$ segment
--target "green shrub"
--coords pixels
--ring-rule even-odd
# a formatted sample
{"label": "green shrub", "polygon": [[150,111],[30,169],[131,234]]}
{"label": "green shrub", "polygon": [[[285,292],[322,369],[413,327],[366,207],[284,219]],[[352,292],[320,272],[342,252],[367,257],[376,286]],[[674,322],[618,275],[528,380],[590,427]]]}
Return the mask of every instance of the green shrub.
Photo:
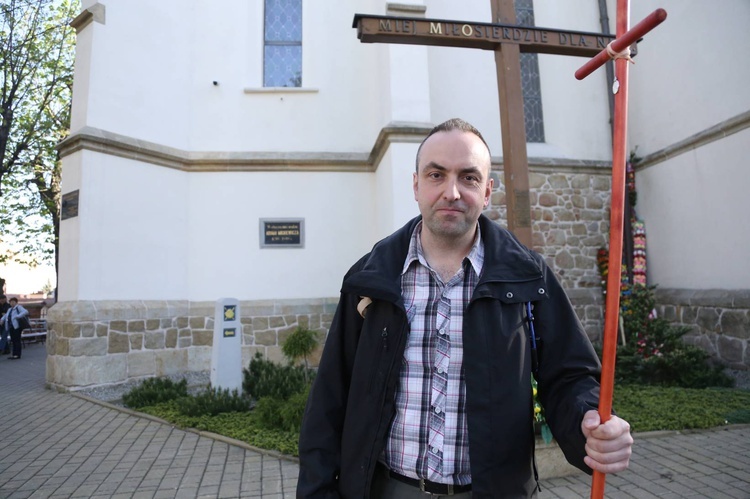
{"label": "green shrub", "polygon": [[618,349],[616,365],[616,378],[621,382],[648,385],[674,386],[688,388],[725,387],[733,387],[733,379],[725,374],[721,366],[711,364],[709,355],[700,348],[684,343],[682,337],[690,329],[683,327],[673,327],[663,318],[653,318],[646,323],[639,340]]}
{"label": "green shrub", "polygon": [[297,327],[293,333],[285,340],[282,346],[282,352],[290,361],[290,363],[295,363],[300,359],[304,359],[305,367],[309,368],[308,357],[314,350],[318,342],[316,332],[302,327]]}
{"label": "green shrub", "polygon": [[733,379],[725,374],[722,367],[711,364],[709,355],[702,349],[684,342],[683,337],[690,329],[683,326],[673,326],[666,320],[652,315],[655,305],[654,286],[635,285],[627,288],[622,297],[621,306],[626,345],[618,347],[615,374],[618,382],[649,385],[674,386],[688,388],[733,387]]}
{"label": "green shrub", "polygon": [[263,358],[259,351],[251,361],[248,368],[243,370],[243,390],[245,394],[257,400],[268,397],[284,400],[297,393],[303,392],[310,383],[314,376],[314,372],[302,366],[281,366]]}
{"label": "green shrub", "polygon": [[123,396],[123,402],[127,407],[136,408],[153,405],[187,396],[187,381],[184,379],[176,383],[167,378],[148,378]]}
{"label": "green shrub", "polygon": [[269,397],[264,397],[259,400],[254,410],[257,415],[259,423],[264,427],[270,429],[274,429],[298,433],[300,429],[309,393],[309,388],[303,392],[297,393],[291,396],[286,400],[281,400]]}
{"label": "green shrub", "polygon": [[236,412],[245,412],[250,410],[250,402],[248,398],[240,394],[238,390],[233,390],[210,387],[195,396],[182,398],[177,401],[177,407],[180,413],[184,415],[197,417],[202,416],[213,416],[221,413]]}

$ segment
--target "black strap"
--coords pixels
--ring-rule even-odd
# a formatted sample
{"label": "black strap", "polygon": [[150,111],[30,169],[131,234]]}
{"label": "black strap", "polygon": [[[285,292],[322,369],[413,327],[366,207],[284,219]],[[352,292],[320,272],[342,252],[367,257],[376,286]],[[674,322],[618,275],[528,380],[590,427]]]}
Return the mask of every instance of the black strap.
{"label": "black strap", "polygon": [[526,306],[527,318],[529,326],[531,346],[531,352],[532,372],[534,375],[538,374],[539,365],[538,358],[538,351],[537,344],[539,339],[536,335],[534,323],[534,317],[532,311],[532,306],[531,302],[526,302]]}
{"label": "black strap", "polygon": [[[534,317],[532,311],[532,306],[531,302],[526,302],[526,311],[530,334],[531,351],[532,373],[535,377],[538,373],[539,366],[538,357],[538,350],[537,346],[539,338],[536,334],[534,322]],[[532,458],[534,478],[537,486],[537,490],[541,493],[541,488],[539,480],[537,465],[534,454]]]}

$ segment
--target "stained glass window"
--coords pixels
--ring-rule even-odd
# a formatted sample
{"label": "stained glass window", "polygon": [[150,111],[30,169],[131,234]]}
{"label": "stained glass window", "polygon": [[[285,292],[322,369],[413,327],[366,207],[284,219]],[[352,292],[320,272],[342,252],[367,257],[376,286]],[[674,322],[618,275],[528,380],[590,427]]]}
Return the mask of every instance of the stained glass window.
{"label": "stained glass window", "polygon": [[302,0],[265,0],[264,39],[264,87],[300,87],[302,82]]}
{"label": "stained glass window", "polygon": [[[527,142],[545,142],[540,82],[538,59],[538,53],[520,53],[522,87],[524,103],[524,111]],[[533,0],[515,0],[517,25],[534,26]]]}

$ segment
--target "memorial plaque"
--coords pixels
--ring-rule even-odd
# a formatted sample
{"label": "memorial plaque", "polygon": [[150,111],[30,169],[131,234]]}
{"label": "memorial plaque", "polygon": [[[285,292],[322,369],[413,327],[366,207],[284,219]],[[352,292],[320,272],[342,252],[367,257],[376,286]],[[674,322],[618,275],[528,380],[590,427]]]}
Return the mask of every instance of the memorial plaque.
{"label": "memorial plaque", "polygon": [[260,219],[260,247],[263,248],[304,248],[304,219],[293,219]]}
{"label": "memorial plaque", "polygon": [[65,220],[69,218],[78,217],[78,209],[79,189],[71,192],[67,193],[62,196],[61,211],[61,220]]}

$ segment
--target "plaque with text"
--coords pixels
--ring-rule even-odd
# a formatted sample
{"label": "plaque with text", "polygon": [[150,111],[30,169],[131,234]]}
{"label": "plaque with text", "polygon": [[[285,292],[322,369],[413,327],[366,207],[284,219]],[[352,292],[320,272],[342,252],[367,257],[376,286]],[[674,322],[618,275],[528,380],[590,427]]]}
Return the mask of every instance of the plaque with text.
{"label": "plaque with text", "polygon": [[69,218],[78,217],[78,211],[79,189],[71,192],[67,193],[62,196],[61,211],[61,220],[65,220]]}
{"label": "plaque with text", "polygon": [[304,248],[304,219],[260,219],[260,248]]}

